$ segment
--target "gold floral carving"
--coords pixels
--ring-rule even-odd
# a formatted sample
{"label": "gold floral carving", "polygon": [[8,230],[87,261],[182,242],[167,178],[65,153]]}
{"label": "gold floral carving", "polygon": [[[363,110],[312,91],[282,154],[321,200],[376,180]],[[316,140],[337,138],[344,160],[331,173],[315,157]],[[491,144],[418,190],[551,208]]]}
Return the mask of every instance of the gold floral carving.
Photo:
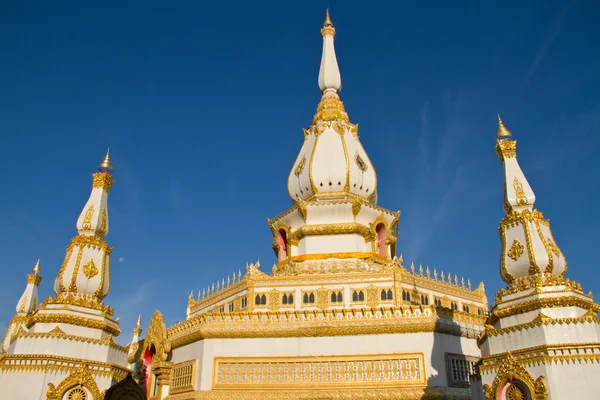
{"label": "gold floral carving", "polygon": [[517,200],[517,205],[520,206],[525,206],[529,203],[527,197],[523,188],[523,184],[521,183],[517,177],[514,177],[513,184],[513,186]]}
{"label": "gold floral carving", "polygon": [[304,155],[303,157],[299,163],[298,164],[295,170],[295,175],[299,177],[303,170],[306,162],[306,158]]}
{"label": "gold floral carving", "polygon": [[281,296],[280,292],[276,289],[273,289],[267,293],[268,295],[268,306],[269,310],[278,310],[281,305]]}
{"label": "gold floral carving", "polygon": [[42,280],[42,278],[40,275],[34,274],[28,274],[28,278],[27,282],[28,284],[32,284],[36,286],[39,286]]}
{"label": "gold floral carving", "polygon": [[143,349],[146,349],[154,345],[156,352],[154,356],[156,361],[166,361],[171,350],[171,341],[168,339],[167,332],[161,311],[156,310],[151,319],[144,342]]}
{"label": "gold floral carving", "polygon": [[520,258],[524,251],[524,247],[523,246],[518,240],[514,240],[511,246],[511,247],[507,253],[507,255],[511,258],[516,261]]}
{"label": "gold floral carving", "polygon": [[[521,277],[514,280],[508,285],[508,290],[500,289],[496,296],[496,303],[498,304],[502,303],[501,299],[508,294],[512,294],[530,289],[535,289],[545,287],[554,287],[565,286],[565,289],[559,289],[559,291],[576,292],[591,298],[591,295],[584,295],[582,286],[577,282],[562,276],[558,276],[547,272]],[[510,301],[516,300],[518,298],[512,298]]]}
{"label": "gold floral carving", "polygon": [[82,226],[83,231],[84,230],[91,230],[92,220],[94,212],[94,206],[92,203],[86,212]]}
{"label": "gold floral carving", "polygon": [[298,202],[298,211],[303,220],[306,221],[307,215],[307,209],[306,204],[303,200],[299,199]]}
{"label": "gold floral carving", "polygon": [[329,293],[327,289],[323,287],[317,289],[316,302],[316,307],[322,310],[327,309],[329,305]]}
{"label": "gold floral carving", "polygon": [[110,192],[110,189],[113,183],[114,183],[114,179],[110,174],[106,173],[94,173],[93,176],[93,188],[101,188],[108,193]]}
{"label": "gold floral carving", "polygon": [[352,212],[355,220],[360,211],[362,206],[362,202],[357,200],[352,203]]}
{"label": "gold floral carving", "polygon": [[379,303],[379,288],[373,285],[370,285],[370,286],[366,288],[367,301],[367,305],[370,307],[376,307]]}
{"label": "gold floral carving", "polygon": [[504,158],[516,158],[516,140],[499,140],[496,147],[496,151],[502,163],[503,163]]}
{"label": "gold floral carving", "polygon": [[318,103],[317,111],[313,119],[313,125],[319,121],[323,122],[328,121],[328,122],[341,120],[342,121],[349,122],[348,116],[345,110],[344,106],[337,93],[333,92],[328,92],[323,95],[319,104]]}
{"label": "gold floral carving", "polygon": [[71,373],[56,387],[51,383],[48,384],[48,388],[46,396],[46,400],[61,400],[68,390],[78,387],[85,387],[91,394],[92,400],[101,400],[101,394],[95,381],[87,365],[81,364],[78,368],[74,368]]}
{"label": "gold floral carving", "polygon": [[93,261],[94,260],[91,260],[83,266],[83,271],[84,275],[90,279],[98,274],[98,270]]}
{"label": "gold floral carving", "polygon": [[516,381],[525,386],[532,395],[532,400],[547,400],[547,392],[544,377],[540,376],[536,381],[527,370],[516,361],[510,352],[507,352],[505,359],[501,366],[491,386],[487,384],[484,385],[485,397],[489,400],[501,400],[500,390],[506,382]]}

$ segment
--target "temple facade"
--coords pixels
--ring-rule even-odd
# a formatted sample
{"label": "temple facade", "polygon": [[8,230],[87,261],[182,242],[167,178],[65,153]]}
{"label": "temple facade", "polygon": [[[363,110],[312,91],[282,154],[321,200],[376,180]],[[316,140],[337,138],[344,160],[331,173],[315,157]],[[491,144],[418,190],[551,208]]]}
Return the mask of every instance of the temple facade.
{"label": "temple facade", "polygon": [[189,296],[185,321],[166,327],[161,312],[157,310],[145,328],[139,318],[129,345],[120,347],[114,340],[120,333],[113,309],[102,302],[110,290],[110,249],[104,237],[108,234],[108,193],[113,183],[111,161],[108,153],[93,177],[92,193],[77,222],[78,233],[71,241],[53,286],[55,295],[39,303],[37,291],[42,279],[40,262],[35,264],[0,347],[0,392],[14,399],[67,400],[103,400],[104,392],[131,373],[149,399],[420,399],[557,400],[576,393],[578,399],[596,399],[600,383],[592,377],[600,372],[599,305],[576,283],[565,278],[566,260],[553,239],[548,221],[533,206],[535,197],[516,160],[516,143],[500,119],[496,147],[505,171],[505,217],[500,224],[501,248],[500,276],[509,286],[498,293],[490,310],[483,283],[472,285],[469,279],[405,263],[396,248],[400,213],[378,205],[377,173],[341,100],[341,77],[334,46],[336,31],[327,13],[321,32],[323,47],[318,83],[322,96],[286,182],[293,206],[268,220],[276,262],[268,271],[256,262]]}

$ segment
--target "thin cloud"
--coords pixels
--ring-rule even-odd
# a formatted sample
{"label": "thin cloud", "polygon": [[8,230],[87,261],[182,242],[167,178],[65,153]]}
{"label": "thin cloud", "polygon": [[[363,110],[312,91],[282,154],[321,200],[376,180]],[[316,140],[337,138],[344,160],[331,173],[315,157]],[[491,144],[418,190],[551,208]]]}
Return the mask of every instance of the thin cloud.
{"label": "thin cloud", "polygon": [[526,76],[526,85],[528,84],[555,41],[562,31],[564,22],[572,5],[568,5],[559,12],[545,34],[529,67]]}
{"label": "thin cloud", "polygon": [[121,257],[117,260],[120,262],[124,262],[126,260],[122,257]]}

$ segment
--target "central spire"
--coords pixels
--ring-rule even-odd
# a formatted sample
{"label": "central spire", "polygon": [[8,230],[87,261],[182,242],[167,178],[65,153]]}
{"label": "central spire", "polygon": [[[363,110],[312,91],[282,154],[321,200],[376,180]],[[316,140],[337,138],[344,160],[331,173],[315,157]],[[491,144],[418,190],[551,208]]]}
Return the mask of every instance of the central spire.
{"label": "central spire", "polygon": [[321,91],[325,93],[331,91],[338,93],[341,91],[341,77],[336,57],[334,45],[335,29],[331,21],[328,8],[325,21],[321,30],[323,41],[322,59],[321,60],[318,82]]}

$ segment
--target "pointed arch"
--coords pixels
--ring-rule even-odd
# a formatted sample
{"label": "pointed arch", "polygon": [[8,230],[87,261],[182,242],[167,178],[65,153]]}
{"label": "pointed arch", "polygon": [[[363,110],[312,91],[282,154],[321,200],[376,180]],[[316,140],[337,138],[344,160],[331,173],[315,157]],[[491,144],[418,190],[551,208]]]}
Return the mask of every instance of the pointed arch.
{"label": "pointed arch", "polygon": [[527,390],[532,400],[547,400],[547,390],[544,376],[540,376],[535,380],[523,366],[514,358],[510,352],[507,352],[504,360],[500,367],[496,376],[491,386],[486,384],[484,385],[485,397],[489,400],[497,400],[505,398],[503,394],[514,386],[523,388]]}
{"label": "pointed arch", "polygon": [[46,396],[46,400],[61,400],[66,393],[70,390],[78,387],[81,388],[85,388],[91,395],[91,400],[102,400],[102,395],[87,365],[81,364],[79,367],[72,369],[70,374],[56,387],[51,383],[48,384],[48,390]]}
{"label": "pointed arch", "polygon": [[156,310],[150,321],[144,342],[143,349],[150,349],[154,344],[155,350],[155,356],[157,357],[157,361],[167,361],[167,359],[171,350],[171,343],[167,336],[167,332],[161,311]]}

